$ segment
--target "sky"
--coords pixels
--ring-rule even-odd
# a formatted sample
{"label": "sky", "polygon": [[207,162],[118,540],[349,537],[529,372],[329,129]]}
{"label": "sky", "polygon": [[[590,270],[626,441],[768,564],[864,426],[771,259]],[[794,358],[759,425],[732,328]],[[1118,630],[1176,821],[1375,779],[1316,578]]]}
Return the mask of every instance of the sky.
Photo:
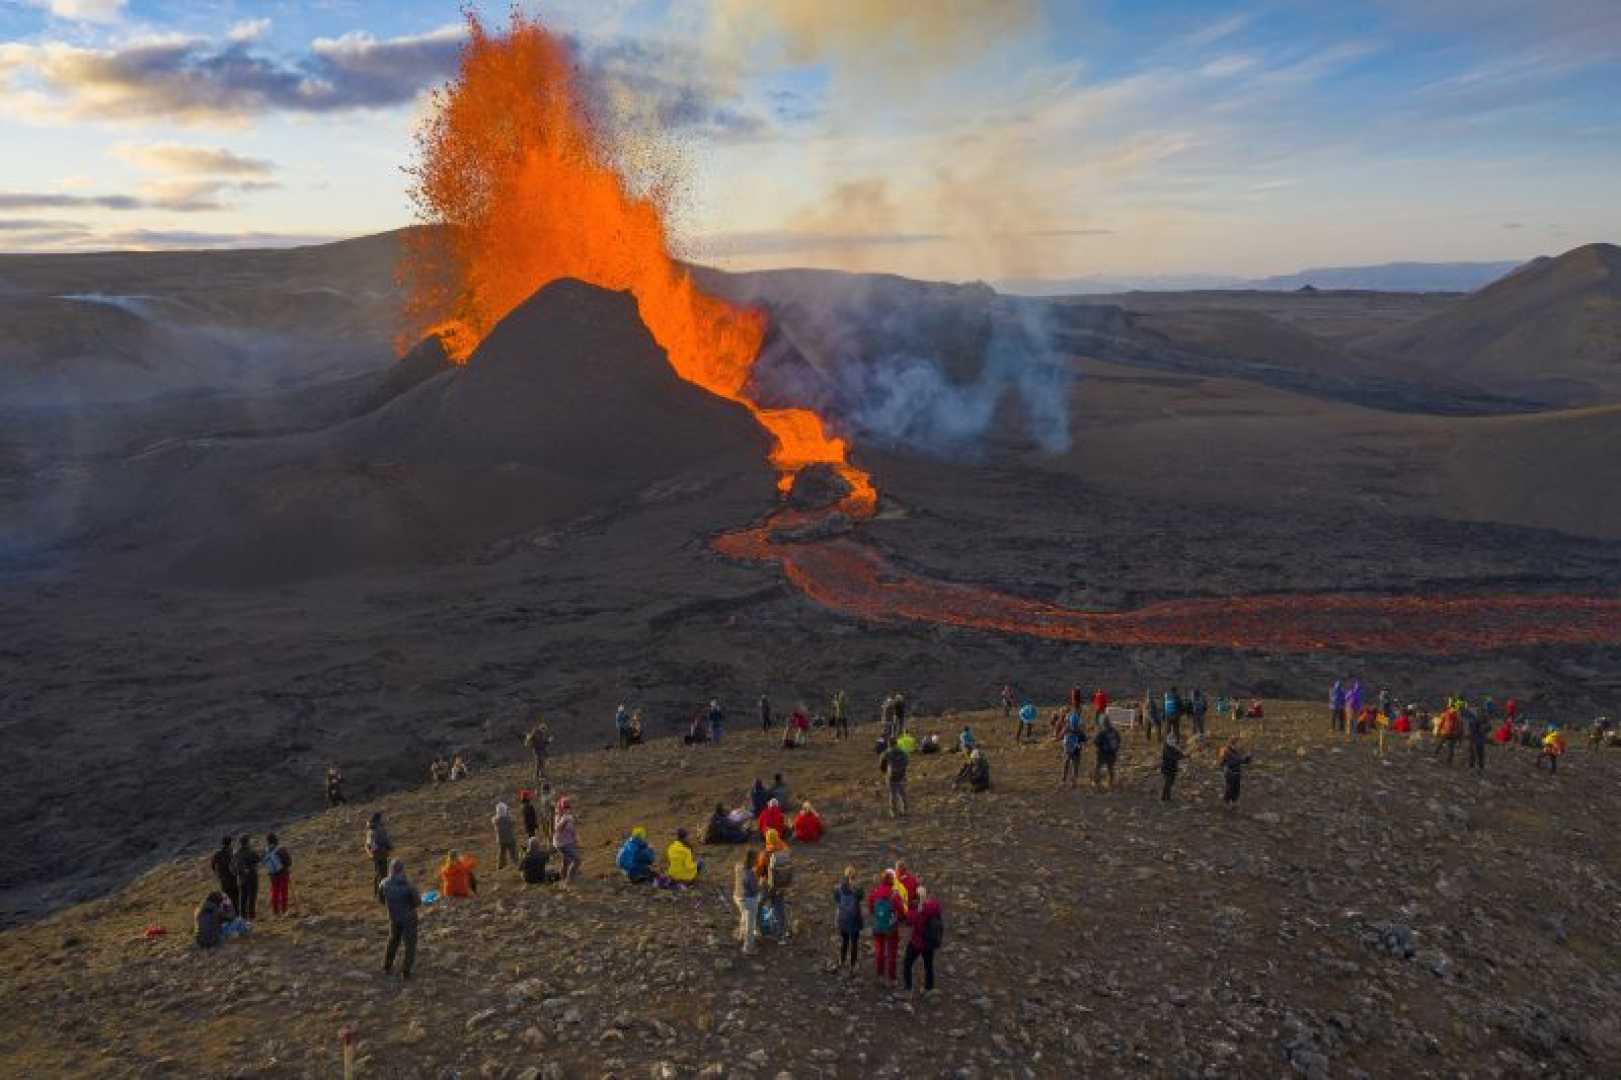
{"label": "sky", "polygon": [[[572,41],[587,80],[623,131],[651,139],[681,166],[672,224],[682,254],[731,268],[813,264],[954,280],[1282,273],[1317,265],[1527,258],[1621,236],[1621,0],[932,0],[558,0],[522,4]],[[421,0],[0,0],[0,251],[287,245],[371,233],[410,223],[406,168],[429,91],[453,73],[464,30],[456,3]],[[498,25],[507,4],[474,4]]]}

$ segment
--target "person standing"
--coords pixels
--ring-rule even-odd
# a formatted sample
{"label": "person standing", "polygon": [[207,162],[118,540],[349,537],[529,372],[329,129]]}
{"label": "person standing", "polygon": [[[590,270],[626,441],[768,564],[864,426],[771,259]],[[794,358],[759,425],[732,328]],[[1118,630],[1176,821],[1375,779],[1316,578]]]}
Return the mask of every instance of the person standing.
{"label": "person standing", "polygon": [[1162,721],[1163,713],[1162,699],[1150,689],[1145,691],[1143,709],[1145,724],[1145,733],[1151,742],[1156,742],[1161,739],[1163,725]]}
{"label": "person standing", "polygon": [[771,706],[768,696],[762,692],[759,699],[758,707],[762,731],[768,734],[772,731],[772,713]]}
{"label": "person standing", "polygon": [[1160,768],[1163,779],[1161,802],[1170,802],[1173,787],[1179,771],[1181,761],[1185,755],[1174,738],[1167,738],[1163,744]]}
{"label": "person standing", "polygon": [[905,816],[908,811],[906,796],[906,778],[909,761],[907,753],[897,744],[893,744],[888,747],[880,758],[880,771],[887,774],[888,782],[889,811],[892,818]]}
{"label": "person standing", "polygon": [[711,741],[716,745],[721,743],[724,724],[724,712],[717,698],[712,698],[709,704],[708,717]]}
{"label": "person standing", "polygon": [[560,883],[569,884],[577,873],[581,862],[578,849],[577,829],[570,797],[564,796],[557,800],[556,815],[553,826],[553,846],[561,858]]}
{"label": "person standing", "polygon": [[1115,768],[1121,742],[1119,732],[1106,715],[1095,739],[1096,762],[1093,775],[1093,786],[1098,787],[1106,771],[1108,778],[1108,786],[1111,791],[1115,783]]}
{"label": "person standing", "polygon": [[526,788],[519,793],[521,808],[521,815],[526,835],[526,840],[535,838],[539,830],[539,816],[533,801],[533,793]]}
{"label": "person standing", "polygon": [[267,847],[263,859],[263,867],[269,879],[271,911],[273,915],[282,916],[287,914],[290,903],[290,875],[292,867],[292,858],[289,852],[280,845],[277,835],[271,832],[266,838]]}
{"label": "person standing", "polygon": [[244,834],[240,837],[233,864],[241,897],[238,913],[242,918],[252,921],[257,918],[256,900],[258,891],[260,854],[253,846],[250,835]]}
{"label": "person standing", "polygon": [[1037,718],[1037,710],[1033,703],[1027,702],[1021,706],[1018,715],[1018,726],[1015,733],[1016,744],[1022,744],[1027,738],[1034,739],[1034,725]]}
{"label": "person standing", "polygon": [[1004,684],[1002,688],[1000,697],[1002,709],[1005,719],[1011,719],[1014,711],[1014,694],[1011,684]]}
{"label": "person standing", "polygon": [[617,743],[620,749],[629,749],[632,744],[632,728],[630,715],[624,703],[620,703],[615,712],[614,721]]}
{"label": "person standing", "polygon": [[533,755],[536,783],[540,782],[545,775],[550,739],[549,728],[537,718],[536,724],[525,737],[525,743],[530,749]]}
{"label": "person standing", "polygon": [[1092,698],[1092,705],[1095,723],[1101,723],[1110,701],[1108,694],[1103,688],[1099,687]]}
{"label": "person standing", "polygon": [[904,903],[896,896],[894,872],[885,869],[877,886],[868,897],[869,912],[871,916],[876,975],[879,980],[887,979],[892,985],[896,980],[897,973],[899,925],[904,917]]}
{"label": "person standing", "polygon": [[1164,715],[1163,720],[1166,732],[1180,741],[1181,737],[1180,723],[1183,710],[1182,700],[1177,688],[1173,686],[1164,694]]}
{"label": "person standing", "polygon": [[515,866],[520,860],[516,842],[515,824],[510,814],[507,804],[503,802],[496,802],[495,811],[492,821],[498,845],[498,870],[504,869],[510,859]]}
{"label": "person standing", "polygon": [[391,838],[384,824],[382,811],[373,813],[370,819],[365,841],[365,847],[373,862],[373,873],[374,886],[388,876],[393,847]]}
{"label": "person standing", "polygon": [[758,877],[755,871],[756,852],[749,850],[744,853],[743,860],[734,866],[734,878],[733,899],[738,910],[740,919],[737,937],[744,955],[752,955],[756,950],[760,896]]}
{"label": "person standing", "polygon": [[1331,732],[1338,732],[1344,729],[1344,714],[1346,706],[1346,695],[1343,683],[1337,679],[1332,685],[1329,698],[1331,714]]}
{"label": "person standing", "polygon": [[229,835],[222,837],[221,846],[210,859],[210,866],[216,877],[221,891],[230,901],[233,909],[240,910],[240,895],[235,868],[233,846],[233,838]]}
{"label": "person standing", "polygon": [[1465,729],[1469,741],[1467,766],[1483,774],[1485,762],[1485,754],[1489,732],[1489,720],[1483,711],[1467,705],[1465,711]]}
{"label": "person standing", "polygon": [[1549,725],[1546,733],[1541,740],[1539,755],[1535,761],[1535,767],[1540,769],[1543,761],[1548,760],[1551,775],[1556,775],[1559,761],[1566,751],[1567,747],[1566,738],[1556,725]]}
{"label": "person standing", "polygon": [[553,828],[557,809],[552,787],[548,779],[541,783],[536,809],[540,830],[540,836],[547,845],[551,845]]}
{"label": "person standing", "polygon": [[335,807],[347,803],[342,788],[344,777],[338,766],[334,765],[327,768],[326,779],[326,791],[328,807]]}
{"label": "person standing", "polygon": [[[786,943],[790,938],[789,895],[793,879],[793,866],[791,854],[785,841],[777,834],[767,834],[767,870],[764,886],[771,912],[774,931],[779,943]],[[777,837],[776,842],[772,842],[773,835]]]}
{"label": "person standing", "polygon": [[1067,783],[1072,787],[1078,786],[1083,750],[1087,737],[1076,714],[1072,713],[1063,740],[1064,762],[1060,785]]}
{"label": "person standing", "polygon": [[863,928],[862,907],[865,898],[861,889],[856,883],[856,872],[854,868],[846,866],[840,883],[834,888],[835,918],[836,928],[840,936],[840,950],[838,968],[848,976],[854,975],[861,932]]}
{"label": "person standing", "polygon": [[924,994],[931,993],[935,987],[935,954],[943,940],[943,912],[939,902],[930,897],[926,888],[919,885],[908,916],[911,931],[903,964],[904,986],[909,993],[913,988],[913,965],[920,956],[923,960],[924,972]]}
{"label": "person standing", "polygon": [[1193,731],[1196,737],[1201,738],[1206,734],[1206,720],[1209,708],[1209,704],[1203,693],[1202,688],[1196,688],[1193,693],[1190,709]]}
{"label": "person standing", "polygon": [[1242,773],[1242,768],[1250,763],[1251,759],[1250,755],[1243,753],[1239,746],[1238,738],[1235,734],[1222,749],[1218,757],[1218,765],[1222,768],[1224,777],[1224,788],[1223,801],[1228,807],[1235,806],[1239,799]]}
{"label": "person standing", "polygon": [[907,705],[904,693],[897,691],[894,696],[894,714],[897,737],[905,733],[906,727]]}
{"label": "person standing", "polygon": [[839,689],[833,695],[831,701],[831,709],[835,738],[849,738],[850,730],[846,694],[843,689]]}
{"label": "person standing", "polygon": [[383,970],[385,974],[391,974],[397,951],[403,942],[404,948],[402,978],[410,980],[415,962],[418,934],[418,909],[421,903],[420,894],[406,877],[403,860],[396,859],[391,862],[388,875],[379,881],[376,887],[376,894],[387,910],[390,922],[390,932],[384,959]]}

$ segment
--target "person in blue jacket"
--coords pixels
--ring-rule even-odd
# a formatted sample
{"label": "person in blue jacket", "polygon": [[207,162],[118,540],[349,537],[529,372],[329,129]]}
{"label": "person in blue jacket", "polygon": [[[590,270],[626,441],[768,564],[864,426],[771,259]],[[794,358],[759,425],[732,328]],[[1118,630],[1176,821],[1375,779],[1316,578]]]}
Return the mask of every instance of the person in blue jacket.
{"label": "person in blue jacket", "polygon": [[1023,743],[1027,738],[1034,739],[1034,727],[1037,716],[1037,710],[1033,703],[1026,702],[1021,707],[1018,713],[1018,727],[1015,734],[1015,743]]}
{"label": "person in blue jacket", "polygon": [[645,828],[637,826],[621,848],[616,859],[616,865],[631,882],[644,882],[652,880],[652,868],[656,860],[655,853],[647,841]]}

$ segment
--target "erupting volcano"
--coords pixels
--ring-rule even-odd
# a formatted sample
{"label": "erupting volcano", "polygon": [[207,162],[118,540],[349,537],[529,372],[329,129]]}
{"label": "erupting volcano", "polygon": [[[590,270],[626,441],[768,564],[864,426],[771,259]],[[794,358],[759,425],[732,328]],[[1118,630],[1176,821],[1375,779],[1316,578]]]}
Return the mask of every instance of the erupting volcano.
{"label": "erupting volcano", "polygon": [[877,497],[869,477],[848,462],[846,442],[828,433],[820,417],[804,408],[760,408],[748,394],[749,377],[767,328],[766,316],[703,293],[672,256],[665,220],[665,192],[656,181],[639,194],[626,179],[626,151],[593,116],[567,47],[537,21],[514,11],[506,34],[492,35],[469,13],[469,37],[456,79],[436,95],[432,115],[420,135],[413,196],[421,220],[436,227],[413,238],[400,276],[408,289],[408,340],[421,333],[438,335],[452,359],[462,363],[501,319],[547,283],[567,277],[635,295],[643,321],[680,378],[747,407],[776,441],[770,457],[785,493],[799,470],[816,463],[833,467],[849,486],[846,510],[868,514]]}

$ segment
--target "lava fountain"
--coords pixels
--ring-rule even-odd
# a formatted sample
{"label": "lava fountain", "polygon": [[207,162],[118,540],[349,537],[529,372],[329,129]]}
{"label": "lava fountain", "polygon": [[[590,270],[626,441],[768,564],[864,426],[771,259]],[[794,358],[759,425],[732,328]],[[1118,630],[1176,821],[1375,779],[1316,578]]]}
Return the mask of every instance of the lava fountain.
{"label": "lava fountain", "polygon": [[504,316],[549,282],[566,277],[635,295],[642,320],[680,378],[747,407],[774,439],[771,460],[785,493],[799,470],[817,464],[833,467],[851,489],[843,508],[857,516],[870,515],[877,497],[869,476],[849,463],[845,440],[829,434],[820,417],[807,409],[758,407],[748,394],[747,384],[768,324],[764,313],[731,305],[702,291],[671,255],[662,187],[633,193],[613,136],[593,119],[567,47],[537,20],[514,10],[504,34],[490,34],[474,14],[467,14],[469,35],[455,79],[435,94],[429,117],[419,135],[412,197],[421,221],[436,228],[417,232],[408,242],[400,277],[406,289],[407,331],[401,342],[437,334],[452,359],[465,364],[474,349]]}

